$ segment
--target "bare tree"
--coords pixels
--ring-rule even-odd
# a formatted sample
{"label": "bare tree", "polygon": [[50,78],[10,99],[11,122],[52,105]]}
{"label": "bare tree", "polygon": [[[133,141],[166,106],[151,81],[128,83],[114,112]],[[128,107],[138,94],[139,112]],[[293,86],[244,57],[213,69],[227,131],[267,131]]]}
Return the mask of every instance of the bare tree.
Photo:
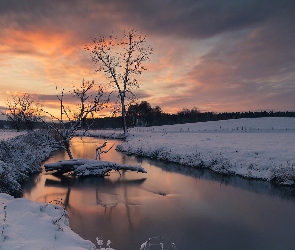
{"label": "bare tree", "polygon": [[102,87],[100,85],[98,88],[95,95],[91,96],[89,93],[95,85],[94,81],[91,82],[83,80],[79,88],[74,87],[71,93],[74,97],[78,99],[79,103],[75,110],[65,106],[64,97],[64,89],[61,94],[61,95],[57,97],[60,102],[61,106],[61,118],[57,117],[42,109],[44,113],[52,118],[53,122],[46,122],[43,118],[42,120],[53,134],[59,146],[65,149],[70,159],[74,159],[73,158],[70,148],[70,140],[75,136],[77,131],[81,130],[82,134],[85,134],[89,129],[91,125],[87,123],[87,119],[95,117],[95,113],[103,109],[108,102],[108,98],[106,98]]}
{"label": "bare tree", "polygon": [[110,86],[117,90],[121,105],[122,119],[124,135],[125,137],[127,134],[126,119],[126,106],[125,101],[127,94],[133,95],[132,90],[140,87],[136,77],[141,74],[145,69],[143,63],[149,60],[149,56],[152,54],[153,50],[148,46],[145,47],[146,37],[138,35],[136,30],[130,30],[126,33],[125,33],[122,40],[120,40],[112,36],[107,37],[102,36],[98,39],[95,38],[92,45],[86,45],[85,49],[90,52],[93,62],[98,65],[97,72],[103,72],[109,81]]}
{"label": "bare tree", "polygon": [[30,130],[32,130],[33,129],[35,124],[39,119],[40,114],[41,106],[40,104],[35,102],[28,93],[24,93],[21,95],[13,95],[11,100],[7,100],[6,105],[6,109],[4,113],[7,117],[7,119],[13,123],[14,128],[18,131],[22,128],[26,128]]}

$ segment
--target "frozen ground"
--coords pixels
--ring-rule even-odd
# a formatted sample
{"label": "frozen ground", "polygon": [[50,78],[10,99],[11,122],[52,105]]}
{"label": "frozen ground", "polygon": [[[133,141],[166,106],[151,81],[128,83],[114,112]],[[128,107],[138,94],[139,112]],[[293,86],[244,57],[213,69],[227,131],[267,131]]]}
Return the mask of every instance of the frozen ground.
{"label": "frozen ground", "polygon": [[5,131],[4,133],[1,131],[0,135],[2,135],[4,139],[0,140],[0,192],[3,192],[15,195],[19,193],[21,189],[21,182],[25,180],[30,175],[37,172],[41,172],[41,163],[49,156],[53,149],[48,143],[50,139],[46,135],[41,133],[37,131],[33,133],[18,133],[10,131]]}
{"label": "frozen ground", "polygon": [[[278,184],[289,185],[295,185],[295,118],[249,118],[199,123],[183,124],[145,128],[136,128],[130,129],[128,139],[116,148],[119,150],[131,154],[149,157],[165,161],[174,162],[194,167],[204,167],[223,174],[234,174],[250,178],[256,178],[274,182]],[[119,131],[91,131],[91,135],[101,135],[115,137]]]}
{"label": "frozen ground", "polygon": [[68,225],[68,217],[67,212],[57,205],[49,204],[45,204],[33,202],[27,199],[15,199],[10,195],[1,193],[0,198],[1,210],[0,217],[1,224],[0,229],[0,249],[14,250],[19,249],[25,250],[56,249],[72,250],[91,249],[96,249],[93,243],[90,242],[83,239],[72,231]]}
{"label": "frozen ground", "polygon": [[[47,158],[54,149],[49,145],[53,144],[47,134],[40,131],[31,132],[31,133],[2,130],[0,133],[0,249],[10,250],[59,249],[67,250],[90,249],[97,249],[95,245],[91,242],[83,239],[77,234],[72,231],[69,225],[69,220],[67,212],[59,206],[53,204],[39,203],[33,202],[27,199],[21,198],[16,199],[8,194],[18,195],[21,189],[21,183],[32,174],[41,171],[41,163]],[[110,247],[110,241],[105,242],[101,239],[97,239],[98,249],[105,250],[115,250]],[[141,170],[140,166],[135,170]],[[56,201],[61,205],[61,201]]]}
{"label": "frozen ground", "polygon": [[[131,154],[135,154],[196,167],[205,167],[217,172],[228,174],[236,174],[250,178],[260,178],[280,184],[295,185],[295,158],[294,154],[295,146],[295,118],[258,118],[256,119],[244,119],[212,122],[145,128],[134,128],[130,130],[127,140],[118,146],[118,150]],[[32,202],[26,199],[16,199],[6,194],[0,194],[0,249],[95,249],[94,243],[81,239],[77,234],[73,233],[68,225],[67,212],[53,204],[44,204]],[[6,192],[13,190],[17,191],[20,187],[20,182],[32,173],[40,171],[40,162],[48,157],[52,149],[44,144],[45,140],[41,134],[33,137],[27,135],[14,137],[14,132],[0,132],[0,150],[0,175],[1,186],[5,180]],[[121,131],[91,131],[90,135],[101,135],[114,138],[119,136]]]}
{"label": "frozen ground", "polygon": [[26,133],[27,132],[22,131],[18,132],[14,130],[1,130],[0,128],[0,140],[6,140],[19,136],[17,135],[22,135]]}
{"label": "frozen ground", "polygon": [[[1,138],[0,143],[0,249],[10,250],[59,249],[67,250],[90,249],[96,249],[95,245],[89,241],[83,239],[77,234],[73,232],[69,226],[68,213],[59,206],[52,204],[38,203],[22,198],[16,199],[6,193],[17,194],[21,188],[21,182],[27,178],[30,174],[41,171],[41,162],[49,156],[53,149],[52,147],[48,146],[48,139],[44,134],[37,132],[33,133],[18,133],[10,131],[0,131]],[[100,240],[98,240],[99,249],[104,249],[113,250]]]}

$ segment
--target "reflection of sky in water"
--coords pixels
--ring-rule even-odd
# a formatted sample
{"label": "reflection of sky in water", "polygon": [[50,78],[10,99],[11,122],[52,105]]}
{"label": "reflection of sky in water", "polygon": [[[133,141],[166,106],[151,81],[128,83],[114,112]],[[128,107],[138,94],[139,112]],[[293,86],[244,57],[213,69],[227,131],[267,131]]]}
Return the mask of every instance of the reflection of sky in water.
{"label": "reflection of sky in water", "polygon": [[[84,238],[94,241],[97,236],[112,240],[114,249],[139,249],[140,244],[153,236],[163,236],[174,242],[179,249],[291,249],[295,244],[295,240],[292,233],[295,222],[294,210],[295,206],[294,188],[276,188],[267,182],[249,181],[234,177],[223,177],[216,175],[209,171],[190,169],[174,164],[157,163],[150,160],[128,156],[115,151],[115,147],[107,154],[102,155],[102,159],[121,163],[136,164],[140,163],[147,170],[147,174],[131,172],[123,173],[121,177],[116,171],[106,178],[86,178],[82,179],[60,178],[45,174],[38,176],[27,183],[24,187],[24,196],[35,201],[48,202],[58,198],[62,198],[70,215],[70,224],[74,231],[78,233]],[[95,158],[95,145],[101,143],[102,139],[84,138],[83,142],[77,137],[72,143],[74,157]],[[66,155],[62,152],[58,152],[48,161],[55,161],[63,159]]]}

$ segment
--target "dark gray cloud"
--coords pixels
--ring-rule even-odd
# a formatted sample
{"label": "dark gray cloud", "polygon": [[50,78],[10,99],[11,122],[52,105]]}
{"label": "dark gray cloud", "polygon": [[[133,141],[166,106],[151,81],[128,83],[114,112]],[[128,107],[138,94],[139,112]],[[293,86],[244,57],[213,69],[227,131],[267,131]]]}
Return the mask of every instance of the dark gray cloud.
{"label": "dark gray cloud", "polygon": [[[158,33],[165,34],[176,34],[176,36],[191,37],[196,37],[201,38],[213,36],[228,31],[234,31],[254,26],[267,20],[275,16],[281,16],[283,19],[286,14],[290,16],[294,15],[295,7],[294,1],[290,0],[281,1],[279,0],[272,1],[266,0],[241,0],[209,1],[205,0],[163,1],[152,0],[150,1],[135,1],[128,1],[129,10],[132,14],[129,19],[135,23],[138,23],[148,30],[152,30]],[[124,8],[126,1],[121,2],[121,8]],[[289,25],[293,25],[291,21]]]}
{"label": "dark gray cloud", "polygon": [[227,35],[208,53],[202,57],[199,64],[194,67],[183,81],[199,83],[200,84],[191,84],[189,91],[184,95],[192,95],[199,96],[203,103],[213,100],[222,105],[232,105],[234,109],[247,110],[247,105],[252,108],[271,109],[275,107],[281,107],[284,109],[294,109],[295,105],[295,47],[293,46],[295,42],[295,33],[292,27],[286,25],[275,18],[273,18],[260,27],[242,35],[238,38],[232,39]]}
{"label": "dark gray cloud", "polygon": [[10,1],[0,0],[0,24],[7,29],[41,32],[47,30],[49,38],[52,33],[60,34],[67,33],[72,33],[72,41],[68,41],[73,44],[87,41],[91,41],[91,37],[98,35],[98,33],[109,33],[116,28],[117,23],[112,17],[111,13],[115,14],[107,1],[98,1],[86,0],[82,1],[72,0],[62,0],[58,1],[48,0],[32,0],[22,1],[14,0]]}
{"label": "dark gray cloud", "polygon": [[[58,94],[32,94],[30,95],[33,100],[38,103],[48,105],[48,103],[55,103],[54,106],[59,106],[58,98],[61,98],[61,91],[60,91],[56,93]],[[68,91],[64,91],[63,100],[65,105],[70,104],[77,104],[80,102],[79,101],[73,94]],[[101,100],[103,101],[108,99],[109,97],[110,103],[115,103],[118,99],[118,95],[117,91],[105,91],[103,96]],[[133,93],[137,99],[145,99],[150,97],[152,96],[145,91],[140,89],[133,91]],[[94,89],[89,91],[88,90],[89,100],[92,100],[97,93]],[[127,94],[127,98],[132,96]]]}
{"label": "dark gray cloud", "polygon": [[147,1],[129,0],[100,1],[94,0],[62,0],[58,1],[48,0],[28,0],[24,1],[12,0],[8,1],[0,0],[0,13],[14,18],[15,23],[11,23],[7,19],[7,25],[18,25],[23,28],[46,25],[47,26],[52,25],[57,30],[59,30],[71,28],[81,34],[93,35],[103,31],[117,30],[119,26],[126,25],[133,27],[138,27],[149,33],[165,34],[186,37],[194,37],[201,38],[208,37],[220,34],[224,32],[233,31],[255,26],[274,17],[280,17],[284,19],[288,16],[290,17],[289,24],[293,26],[295,18],[295,2],[292,0],[234,0],[215,1],[199,0],[168,0],[164,1],[152,0]]}
{"label": "dark gray cloud", "polygon": [[[151,0],[147,1],[131,0],[61,0],[57,1],[49,0],[28,0],[24,1],[14,0],[0,0],[0,53],[31,54],[40,55],[41,51],[26,36],[26,31],[30,31],[31,35],[38,32],[44,32],[50,40],[51,35],[57,34],[67,38],[59,49],[64,51],[68,48],[73,50],[65,53],[65,57],[81,67],[85,66],[89,59],[88,55],[78,54],[77,49],[82,50],[85,43],[91,43],[91,38],[103,34],[117,33],[127,28],[138,28],[140,33],[146,34],[152,38],[167,42],[169,38],[180,41],[185,39],[188,44],[196,44],[202,39],[212,38],[216,39],[210,51],[197,60],[192,60],[187,74],[173,80],[170,85],[165,83],[167,87],[182,90],[183,97],[176,94],[156,104],[164,108],[166,106],[190,107],[215,102],[222,106],[239,104],[246,105],[256,102],[261,108],[274,106],[287,107],[286,102],[290,103],[289,107],[295,103],[292,98],[295,94],[294,84],[295,80],[295,48],[295,0],[225,0],[221,1],[213,0]],[[57,96],[51,95],[35,96],[40,101],[55,101]],[[139,89],[136,94],[141,98],[151,98],[151,94]],[[171,58],[169,67],[181,68],[176,58]],[[174,54],[183,56],[181,63],[185,62],[186,50]],[[166,67],[167,61],[162,60],[163,64],[162,71]],[[77,71],[67,60],[65,64]],[[52,65],[56,76],[56,63]],[[60,67],[63,73],[66,68]],[[194,54],[188,49],[188,53]],[[19,39],[20,43],[15,42]]]}
{"label": "dark gray cloud", "polygon": [[[165,36],[171,36],[177,38],[206,38],[226,33],[245,29],[258,27],[266,22],[273,19],[295,32],[294,24],[295,22],[295,2],[292,0],[234,0],[215,1],[199,0],[165,0],[161,1],[155,0],[144,1],[132,0],[115,0],[111,1],[85,0],[81,1],[75,0],[61,0],[57,1],[49,0],[28,0],[24,1],[14,0],[0,0],[0,24],[3,28],[0,32],[3,36],[8,36],[4,29],[25,30],[37,31],[48,30],[48,37],[52,32],[61,34],[70,32],[73,36],[69,42],[73,44],[90,42],[92,37],[96,37],[100,34],[109,35],[112,31],[116,34],[126,28],[137,28],[144,33]],[[19,48],[20,52],[26,52],[26,48]]]}
{"label": "dark gray cloud", "polygon": [[[210,51],[200,58],[196,64],[192,64],[192,68],[188,73],[178,80],[177,87],[183,86],[182,96],[180,96],[176,93],[162,100],[169,100],[158,104],[164,109],[185,107],[189,108],[196,106],[204,110],[223,111],[271,110],[295,110],[295,104],[295,33],[294,26],[290,25],[292,17],[286,15],[285,18],[274,16],[265,21],[260,25],[251,29],[221,35]],[[175,83],[166,86],[172,90]],[[184,89],[186,84],[187,90]]]}

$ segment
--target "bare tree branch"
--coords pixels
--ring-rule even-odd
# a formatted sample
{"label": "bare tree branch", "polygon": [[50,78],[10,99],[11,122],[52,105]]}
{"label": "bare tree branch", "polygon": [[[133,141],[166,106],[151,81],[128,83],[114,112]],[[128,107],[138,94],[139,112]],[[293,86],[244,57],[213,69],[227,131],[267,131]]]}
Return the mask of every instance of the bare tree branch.
{"label": "bare tree branch", "polygon": [[[61,104],[61,118],[57,118],[57,117],[42,109],[43,112],[52,119],[52,122],[46,122],[43,118],[42,121],[52,133],[60,147],[64,148],[68,154],[70,159],[74,159],[70,150],[70,140],[75,136],[77,131],[81,130],[83,135],[88,131],[90,127],[87,123],[87,119],[95,117],[95,113],[100,111],[106,106],[109,101],[109,97],[105,98],[105,95],[102,87],[99,86],[95,95],[95,96],[89,95],[89,91],[93,89],[95,84],[95,81],[90,82],[83,79],[81,85],[78,87],[73,87],[72,95],[80,101],[75,110],[65,107],[63,98],[64,96],[64,88],[61,95],[57,97]],[[62,120],[62,114],[65,114],[67,118],[67,121]]]}
{"label": "bare tree branch", "polygon": [[137,80],[136,76],[141,74],[143,70],[147,70],[143,65],[143,63],[149,60],[149,56],[153,53],[153,49],[147,45],[145,48],[146,37],[138,35],[136,30],[132,29],[124,33],[124,36],[122,40],[118,40],[116,37],[110,36],[107,38],[102,36],[98,39],[93,39],[93,45],[85,45],[85,49],[90,52],[92,60],[98,67],[97,72],[103,72],[109,81],[109,85],[114,88],[117,89],[119,98],[121,103],[121,111],[123,122],[124,135],[126,136],[127,132],[126,121],[126,108],[125,99],[127,93],[132,93],[133,89],[139,88],[139,83]]}
{"label": "bare tree branch", "polygon": [[25,128],[33,131],[35,123],[38,121],[40,114],[41,108],[40,104],[35,102],[28,93],[24,93],[21,95],[14,95],[12,96],[12,100],[7,100],[6,105],[6,109],[4,113],[7,117],[8,120],[13,122],[13,126],[19,131],[20,129]]}

